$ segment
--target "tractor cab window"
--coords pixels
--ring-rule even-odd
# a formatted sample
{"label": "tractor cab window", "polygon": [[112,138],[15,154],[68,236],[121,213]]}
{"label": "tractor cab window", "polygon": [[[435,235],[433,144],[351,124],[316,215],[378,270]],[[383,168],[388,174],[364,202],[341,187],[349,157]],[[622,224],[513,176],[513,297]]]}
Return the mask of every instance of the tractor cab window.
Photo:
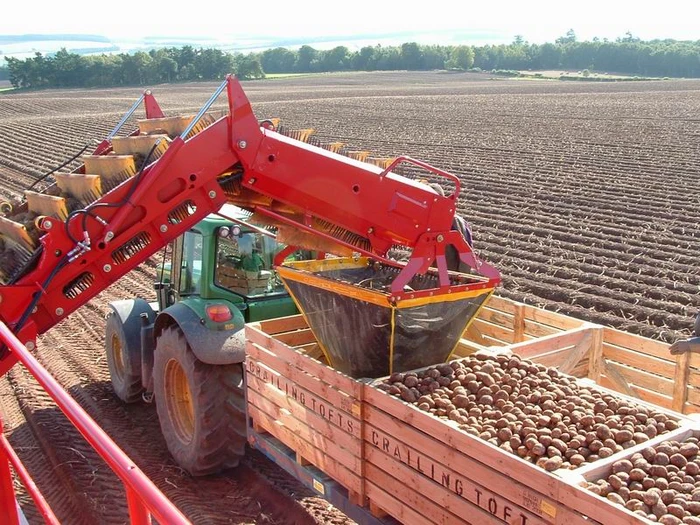
{"label": "tractor cab window", "polygon": [[255,232],[242,233],[239,227],[223,227],[218,230],[217,241],[217,260],[214,279],[216,285],[245,296],[255,296],[266,295],[284,292],[284,288],[276,273],[273,269],[273,261],[276,254],[282,247],[273,238],[263,234]]}
{"label": "tractor cab window", "polygon": [[202,268],[203,248],[203,242],[201,233],[193,231],[189,231],[184,234],[183,240],[182,253],[180,264],[180,276],[178,290],[181,296],[186,295],[199,294]]}

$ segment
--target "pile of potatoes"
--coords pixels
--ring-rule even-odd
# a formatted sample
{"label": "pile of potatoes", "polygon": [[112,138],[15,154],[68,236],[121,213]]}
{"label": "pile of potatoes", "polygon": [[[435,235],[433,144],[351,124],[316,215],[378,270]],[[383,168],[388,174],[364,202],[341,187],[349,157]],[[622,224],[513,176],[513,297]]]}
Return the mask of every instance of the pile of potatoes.
{"label": "pile of potatoes", "polygon": [[680,443],[676,441],[666,441],[653,447],[649,447],[625,459],[613,463],[611,474],[605,479],[589,483],[587,489],[650,520],[668,525],[688,524],[700,525],[700,463],[698,439],[693,436]]}
{"label": "pile of potatoes", "polygon": [[395,373],[375,386],[436,416],[454,421],[460,428],[549,471],[560,469],[574,469],[646,441],[668,431],[678,428],[678,423],[664,414],[599,391],[579,386],[574,379],[557,371],[513,355],[496,355],[480,352],[470,357],[439,365],[417,372]]}

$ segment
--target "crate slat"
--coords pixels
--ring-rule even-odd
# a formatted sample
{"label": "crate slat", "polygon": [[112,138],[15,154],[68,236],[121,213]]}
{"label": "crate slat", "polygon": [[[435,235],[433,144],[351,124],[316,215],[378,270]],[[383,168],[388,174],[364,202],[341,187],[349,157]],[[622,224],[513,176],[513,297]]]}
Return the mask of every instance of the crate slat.
{"label": "crate slat", "polygon": [[343,466],[331,456],[304,440],[294,431],[252,405],[248,403],[248,411],[254,422],[275,437],[295,450],[301,456],[345,487],[359,493],[364,493],[363,481],[361,476]]}

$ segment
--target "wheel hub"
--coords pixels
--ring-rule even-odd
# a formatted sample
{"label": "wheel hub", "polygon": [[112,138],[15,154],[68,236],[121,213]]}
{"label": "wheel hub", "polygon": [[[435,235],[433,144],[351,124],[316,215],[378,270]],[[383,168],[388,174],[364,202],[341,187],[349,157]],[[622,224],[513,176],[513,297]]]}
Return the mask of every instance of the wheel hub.
{"label": "wheel hub", "polygon": [[125,374],[124,353],[122,347],[121,341],[118,334],[114,333],[111,337],[111,348],[113,356],[114,366],[114,371],[116,375],[119,380],[123,380]]}
{"label": "wheel hub", "polygon": [[165,382],[166,400],[167,408],[171,418],[175,432],[179,440],[186,444],[192,441],[195,427],[194,406],[192,397],[186,374],[178,360],[172,359],[167,362],[165,369]]}

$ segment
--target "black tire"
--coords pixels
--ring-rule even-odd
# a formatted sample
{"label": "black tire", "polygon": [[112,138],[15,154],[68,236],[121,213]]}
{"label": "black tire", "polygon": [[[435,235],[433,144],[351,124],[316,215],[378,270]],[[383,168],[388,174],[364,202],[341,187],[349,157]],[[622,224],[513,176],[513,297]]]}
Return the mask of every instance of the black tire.
{"label": "black tire", "polygon": [[238,465],[245,452],[247,437],[245,396],[243,386],[243,370],[241,364],[225,365],[210,365],[199,361],[189,347],[181,329],[176,326],[166,327],[157,339],[154,360],[154,392],[159,421],[168,449],[178,464],[194,476],[212,474]]}
{"label": "black tire", "polygon": [[110,311],[106,319],[105,349],[112,387],[117,397],[127,403],[133,403],[141,400],[143,390],[141,378],[141,353],[140,348],[135,348],[129,344],[120,317],[114,311]]}

